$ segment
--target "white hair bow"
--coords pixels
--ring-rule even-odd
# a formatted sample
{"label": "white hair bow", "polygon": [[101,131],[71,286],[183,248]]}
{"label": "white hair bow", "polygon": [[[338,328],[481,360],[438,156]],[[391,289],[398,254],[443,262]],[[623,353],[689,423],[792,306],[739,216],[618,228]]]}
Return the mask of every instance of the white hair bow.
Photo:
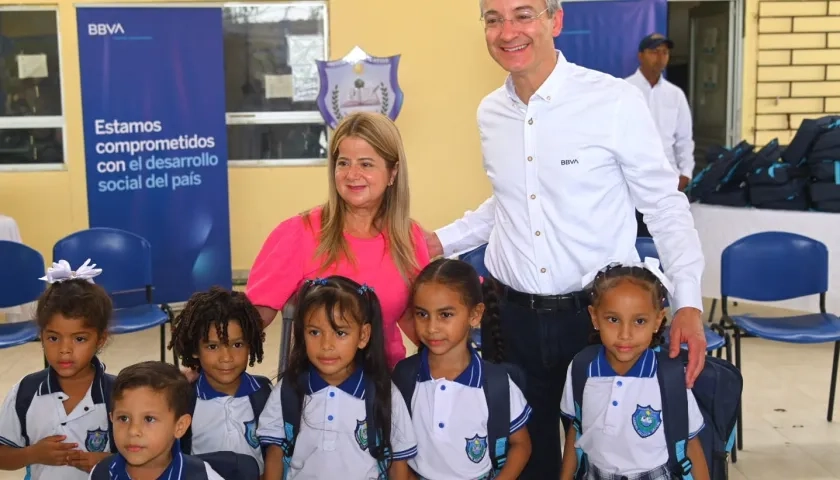
{"label": "white hair bow", "polygon": [[91,259],[87,259],[84,264],[80,266],[77,270],[73,271],[69,263],[65,260],[60,260],[54,263],[48,268],[45,276],[39,279],[51,283],[59,283],[68,280],[76,279],[85,280],[90,283],[94,283],[93,278],[99,275],[103,270],[96,268],[96,264],[90,264]]}
{"label": "white hair bow", "polygon": [[604,267],[586,274],[582,279],[582,288],[589,288],[594,281],[598,274],[612,267],[618,266],[639,267],[647,269],[656,276],[666,290],[671,295],[673,295],[674,289],[673,285],[671,282],[660,269],[660,263],[658,259],[653,257],[645,257],[643,262],[632,264],[611,263]]}

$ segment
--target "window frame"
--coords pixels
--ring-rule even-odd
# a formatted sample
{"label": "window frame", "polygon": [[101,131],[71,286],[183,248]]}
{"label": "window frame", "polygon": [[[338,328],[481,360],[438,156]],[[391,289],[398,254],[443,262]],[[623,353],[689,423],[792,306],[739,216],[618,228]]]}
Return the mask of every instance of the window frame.
{"label": "window frame", "polygon": [[[318,110],[313,111],[265,112],[226,112],[226,126],[251,125],[275,125],[302,124],[325,125],[327,143],[331,139],[332,133]],[[322,20],[324,35],[324,59],[329,60],[329,8],[327,0],[280,0],[282,1],[261,2],[257,1],[243,2],[226,2],[219,4],[222,9],[232,7],[269,6],[286,6],[323,7],[324,13]],[[321,166],[327,164],[327,158],[253,159],[232,160],[228,157],[228,168],[278,167]]]}
{"label": "window frame", "polygon": [[17,129],[53,129],[60,128],[62,132],[62,163],[26,164],[0,164],[0,172],[67,171],[67,124],[66,95],[64,78],[65,70],[64,56],[62,49],[61,24],[60,13],[58,5],[32,5],[18,4],[0,6],[0,12],[52,11],[55,15],[57,44],[57,50],[59,65],[58,73],[59,77],[59,89],[61,96],[61,116],[0,116],[0,130]]}

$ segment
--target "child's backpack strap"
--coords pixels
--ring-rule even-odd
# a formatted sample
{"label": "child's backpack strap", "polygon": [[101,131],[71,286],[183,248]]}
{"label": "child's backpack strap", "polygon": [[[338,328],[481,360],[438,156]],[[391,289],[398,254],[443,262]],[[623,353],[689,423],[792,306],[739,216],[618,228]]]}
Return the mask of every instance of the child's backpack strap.
{"label": "child's backpack strap", "polygon": [[[601,345],[592,345],[586,347],[573,358],[570,374],[572,375],[572,387],[575,412],[575,416],[573,420],[573,427],[576,431],[576,438],[579,439],[582,433],[582,411],[583,395],[586,382],[589,376],[589,369],[592,362],[595,361],[602,347]],[[576,479],[584,478],[586,471],[586,457],[584,452],[580,448],[576,448],[577,464],[577,470],[575,474]]]}
{"label": "child's backpack strap", "polygon": [[[368,450],[369,454],[376,460],[379,473],[379,478],[383,478],[387,479],[387,473],[391,463],[392,452],[381,450],[381,444],[383,436],[380,428],[376,422],[375,410],[376,394],[376,388],[374,382],[366,376],[365,393],[366,428],[367,432]],[[380,454],[383,456],[380,461]]]}
{"label": "child's backpack strap", "polygon": [[302,392],[306,391],[308,377],[308,373],[302,373],[298,379],[291,379],[285,376],[281,381],[281,403],[285,434],[286,439],[282,447],[284,451],[284,459],[285,465],[284,472],[288,472],[293,454],[296,437],[300,430],[301,413],[302,403],[294,384],[296,383],[298,389]]}
{"label": "child's backpack strap", "polygon": [[22,447],[30,446],[30,440],[28,436],[26,419],[27,413],[34,397],[38,394],[38,390],[40,386],[47,378],[49,370],[45,369],[26,376],[20,381],[15,401],[15,409],[21,428],[21,436],[25,443]]}
{"label": "child's backpack strap", "polygon": [[110,471],[110,467],[116,458],[116,454],[107,457],[97,463],[91,471],[89,479],[92,480],[111,480]]}
{"label": "child's backpack strap", "polygon": [[[209,465],[218,474],[225,480],[232,480],[255,479],[260,478],[260,473],[259,466],[255,458],[250,455],[225,451],[220,451],[192,456],[184,455],[184,461],[187,462],[187,457],[198,460]],[[182,478],[192,479],[192,477],[183,476]],[[206,467],[204,471],[206,474]]]}
{"label": "child's backpack strap", "polygon": [[[208,480],[208,477],[205,463],[201,458],[186,454],[182,454],[183,464],[183,468],[181,478],[200,480]],[[227,477],[222,477],[226,480],[231,480]]]}
{"label": "child's backpack strap", "polygon": [[106,407],[106,411],[108,426],[108,431],[110,452],[114,453],[118,452],[114,437],[113,423],[111,420],[111,415],[113,406],[112,401],[112,394],[116,378],[114,375],[104,374],[103,377],[104,400]]}
{"label": "child's backpack strap", "polygon": [[254,414],[254,418],[258,420],[270,396],[272,389],[272,383],[267,377],[254,375],[253,377],[258,383],[260,387],[257,391],[248,396]]}
{"label": "child's backpack strap", "polygon": [[392,372],[392,380],[397,387],[405,401],[410,415],[412,412],[412,404],[413,394],[415,389],[420,368],[420,355],[416,354],[399,361]]}
{"label": "child's backpack strap", "polygon": [[669,455],[669,463],[672,474],[676,475],[680,478],[690,480],[692,465],[686,453],[689,431],[688,403],[683,356],[671,359],[667,351],[659,350],[657,358],[657,373],[662,401],[662,413],[665,437]]}
{"label": "child's backpack strap", "polygon": [[484,375],[483,388],[488,408],[487,433],[487,444],[493,471],[499,472],[505,464],[509,444],[508,439],[510,432],[510,391],[508,370],[504,365],[481,361]]}
{"label": "child's backpack strap", "polygon": [[[182,452],[187,455],[191,454],[192,440],[192,422],[180,440],[180,447]],[[194,417],[198,394],[197,391],[197,386],[196,382],[191,383],[190,394],[188,398],[188,404],[187,413]]]}

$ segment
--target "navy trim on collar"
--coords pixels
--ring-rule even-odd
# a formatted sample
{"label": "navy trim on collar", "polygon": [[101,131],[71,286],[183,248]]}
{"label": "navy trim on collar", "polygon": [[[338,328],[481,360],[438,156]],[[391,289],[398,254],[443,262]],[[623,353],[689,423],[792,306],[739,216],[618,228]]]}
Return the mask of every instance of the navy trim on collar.
{"label": "navy trim on collar", "polygon": [[[158,478],[158,480],[178,480],[183,478],[183,456],[180,447],[180,441],[174,441],[172,449],[172,461]],[[126,471],[127,463],[125,459],[121,454],[117,454],[109,467],[109,472],[111,480],[132,480]]]}
{"label": "navy trim on collar", "polygon": [[[363,369],[359,364],[353,374],[336,387],[343,391],[359,399],[365,399],[365,381]],[[310,366],[307,385],[309,395],[316,393],[330,386],[320,375],[314,367]]]}
{"label": "navy trim on collar", "polygon": [[646,349],[632,367],[628,371],[625,375],[618,375],[609,363],[605,355],[606,349],[602,346],[596,358],[589,366],[589,377],[614,377],[621,376],[625,377],[652,378],[656,376],[657,368],[657,364],[656,353],[651,349]]}
{"label": "navy trim on collar", "polygon": [[[482,361],[477,352],[470,346],[469,349],[471,357],[470,362],[464,371],[459,374],[453,381],[468,387],[478,388],[482,388],[484,379]],[[418,374],[418,382],[432,381],[428,359],[428,349],[423,349],[420,353],[420,368]]]}
{"label": "navy trim on collar", "polygon": [[[196,389],[197,397],[202,400],[209,400],[228,396],[230,395],[216,391],[207,379],[205,373],[201,372],[196,383]],[[237,398],[246,397],[251,395],[260,389],[260,384],[255,378],[246,372],[242,372],[239,386],[233,397]]]}
{"label": "navy trim on collar", "polygon": [[[95,356],[90,360],[95,369],[95,374],[93,382],[91,386],[91,397],[94,404],[102,404],[106,403],[105,398],[105,388],[104,384],[105,372],[105,365]],[[45,381],[41,383],[36,395],[44,395],[58,393],[64,393],[59,382],[59,376],[52,367],[48,367],[47,372],[47,377]]]}

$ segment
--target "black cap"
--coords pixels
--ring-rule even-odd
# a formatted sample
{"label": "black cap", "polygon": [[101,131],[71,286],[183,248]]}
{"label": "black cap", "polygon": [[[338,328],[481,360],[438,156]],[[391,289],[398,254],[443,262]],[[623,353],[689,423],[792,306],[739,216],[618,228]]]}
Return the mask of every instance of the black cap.
{"label": "black cap", "polygon": [[663,35],[658,33],[652,33],[642,39],[639,45],[639,52],[649,49],[655,49],[664,44],[670,49],[674,49],[674,43],[669,39]]}

